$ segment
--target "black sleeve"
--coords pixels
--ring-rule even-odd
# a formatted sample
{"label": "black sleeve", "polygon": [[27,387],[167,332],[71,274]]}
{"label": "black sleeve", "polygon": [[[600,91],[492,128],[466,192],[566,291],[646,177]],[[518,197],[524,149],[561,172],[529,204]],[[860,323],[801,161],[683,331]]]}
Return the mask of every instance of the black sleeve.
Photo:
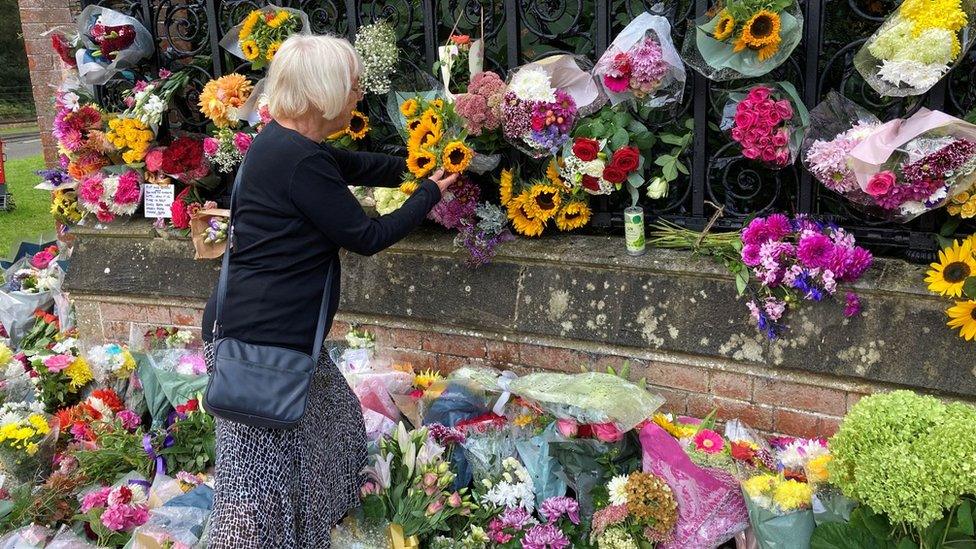
{"label": "black sleeve", "polygon": [[390,246],[404,237],[422,222],[431,209],[440,199],[440,190],[431,180],[424,180],[417,191],[395,212],[376,218],[369,217],[349,190],[335,163],[326,151],[305,157],[298,165],[289,185],[289,193],[292,203],[314,225],[338,246],[362,255],[372,255]]}
{"label": "black sleeve", "polygon": [[350,151],[331,147],[328,151],[333,157],[341,175],[347,185],[371,187],[398,187],[402,182],[403,176],[407,171],[405,159],[380,153]]}

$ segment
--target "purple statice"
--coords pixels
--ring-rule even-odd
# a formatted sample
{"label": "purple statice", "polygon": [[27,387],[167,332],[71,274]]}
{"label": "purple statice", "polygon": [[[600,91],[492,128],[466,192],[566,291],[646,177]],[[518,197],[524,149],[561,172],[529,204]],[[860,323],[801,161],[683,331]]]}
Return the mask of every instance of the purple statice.
{"label": "purple statice", "polygon": [[536,525],[529,529],[522,540],[522,545],[523,549],[563,549],[570,546],[570,541],[564,533],[556,526],[552,524]]}
{"label": "purple statice", "polygon": [[52,186],[52,187],[57,188],[69,180],[69,177],[67,173],[64,169],[56,168],[51,169],[47,169],[36,171],[35,174],[39,176]]}
{"label": "purple statice", "polygon": [[858,315],[861,311],[861,304],[859,296],[853,292],[847,292],[845,298],[845,303],[844,316],[850,318]]}
{"label": "purple statice", "polygon": [[546,499],[541,505],[539,510],[542,516],[545,517],[549,524],[554,523],[564,516],[567,516],[574,525],[579,525],[579,504],[575,499],[563,496],[557,496]]}
{"label": "purple statice", "polygon": [[474,217],[480,195],[480,188],[468,178],[462,176],[445,191],[440,202],[435,205],[428,215],[428,219],[432,220],[448,229],[459,229],[462,225],[462,221]]}
{"label": "purple statice", "polygon": [[532,105],[528,102],[522,100],[517,97],[514,92],[506,92],[502,107],[503,120],[502,122],[503,132],[506,138],[511,139],[520,139],[531,129],[532,115]]}
{"label": "purple statice", "polygon": [[662,48],[654,38],[648,37],[637,47],[630,51],[631,73],[630,87],[634,90],[644,93],[649,93],[655,90],[667,74],[669,66],[663,59]]}
{"label": "purple statice", "polygon": [[470,253],[466,263],[467,267],[476,268],[486,265],[493,260],[497,252],[497,247],[502,244],[514,240],[514,237],[507,228],[499,233],[489,233],[472,224],[465,224],[460,230],[455,240],[455,246],[463,247]]}

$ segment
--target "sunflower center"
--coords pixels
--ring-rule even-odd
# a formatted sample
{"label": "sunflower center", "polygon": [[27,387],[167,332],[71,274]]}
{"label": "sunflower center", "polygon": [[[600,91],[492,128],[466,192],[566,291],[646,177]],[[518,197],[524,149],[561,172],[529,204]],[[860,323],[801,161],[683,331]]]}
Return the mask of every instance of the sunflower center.
{"label": "sunflower center", "polygon": [[458,148],[457,148],[448,153],[448,158],[451,163],[456,165],[461,163],[465,156],[464,151]]}
{"label": "sunflower center", "polygon": [[541,209],[545,210],[549,210],[555,208],[554,198],[555,194],[548,192],[543,192],[536,196],[536,202]]}
{"label": "sunflower center", "polygon": [[417,159],[416,163],[419,168],[423,168],[427,166],[432,160],[431,158],[424,156],[422,156]]}
{"label": "sunflower center", "polygon": [[750,32],[752,36],[758,39],[763,39],[770,36],[774,27],[772,19],[766,15],[759,15],[753,22],[750,28]]}
{"label": "sunflower center", "polygon": [[349,127],[352,132],[357,133],[361,132],[364,127],[364,120],[359,116],[354,115],[350,121]]}
{"label": "sunflower center", "polygon": [[971,275],[971,267],[966,263],[961,261],[957,261],[947,265],[943,271],[943,278],[950,283],[960,283],[966,280]]}
{"label": "sunflower center", "polygon": [[566,212],[564,216],[565,220],[571,221],[575,220],[579,218],[581,214],[578,212],[572,211],[570,212]]}

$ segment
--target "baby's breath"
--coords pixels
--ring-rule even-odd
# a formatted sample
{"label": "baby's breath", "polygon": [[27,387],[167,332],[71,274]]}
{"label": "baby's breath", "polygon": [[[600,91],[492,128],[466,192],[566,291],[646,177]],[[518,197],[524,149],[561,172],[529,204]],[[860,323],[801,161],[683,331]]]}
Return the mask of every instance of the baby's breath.
{"label": "baby's breath", "polygon": [[396,43],[396,35],[392,26],[387,21],[382,21],[362,27],[357,34],[355,42],[355,47],[361,58],[363,67],[360,79],[360,85],[364,92],[376,94],[384,94],[389,92],[391,87],[391,76],[395,73],[398,60],[398,49]]}

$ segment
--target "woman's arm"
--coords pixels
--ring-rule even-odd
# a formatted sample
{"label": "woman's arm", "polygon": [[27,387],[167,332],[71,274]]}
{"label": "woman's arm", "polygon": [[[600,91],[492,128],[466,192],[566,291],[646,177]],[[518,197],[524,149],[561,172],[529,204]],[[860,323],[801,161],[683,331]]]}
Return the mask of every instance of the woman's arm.
{"label": "woman's arm", "polygon": [[434,182],[428,179],[422,181],[418,190],[396,211],[377,218],[370,218],[364,211],[341,177],[336,163],[332,162],[327,153],[320,153],[306,158],[298,165],[289,185],[289,193],[294,206],[301,212],[321,231],[338,246],[362,255],[372,255],[390,246],[404,237],[422,222],[431,209],[441,198],[441,191]]}
{"label": "woman's arm", "polygon": [[347,185],[371,187],[397,187],[402,183],[403,175],[407,172],[406,161],[402,158],[378,153],[349,151],[341,149],[332,148],[330,151],[338,167],[339,171]]}

